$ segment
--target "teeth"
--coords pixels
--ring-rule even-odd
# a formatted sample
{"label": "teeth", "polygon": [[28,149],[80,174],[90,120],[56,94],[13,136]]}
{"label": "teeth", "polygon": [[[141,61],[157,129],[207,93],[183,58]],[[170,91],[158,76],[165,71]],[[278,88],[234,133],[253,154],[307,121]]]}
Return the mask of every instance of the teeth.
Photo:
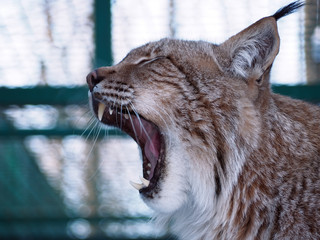
{"label": "teeth", "polygon": [[109,114],[112,115],[113,111],[113,110],[110,106],[109,108]]}
{"label": "teeth", "polygon": [[130,183],[133,187],[139,191],[140,190],[145,187],[148,187],[150,183],[150,181],[140,176],[141,177],[139,177],[142,183],[137,183],[130,181]]}
{"label": "teeth", "polygon": [[124,117],[126,117],[124,118],[128,120],[129,119],[129,115],[127,114],[123,114]]}
{"label": "teeth", "polygon": [[144,187],[144,185],[142,184],[137,183],[130,181],[130,183],[134,188],[138,190],[138,191]]}
{"label": "teeth", "polygon": [[106,107],[107,106],[102,103],[99,103],[98,108],[98,119],[101,121]]}
{"label": "teeth", "polygon": [[141,176],[140,175],[140,179],[142,183],[145,187],[148,187],[150,183],[150,181],[146,179]]}

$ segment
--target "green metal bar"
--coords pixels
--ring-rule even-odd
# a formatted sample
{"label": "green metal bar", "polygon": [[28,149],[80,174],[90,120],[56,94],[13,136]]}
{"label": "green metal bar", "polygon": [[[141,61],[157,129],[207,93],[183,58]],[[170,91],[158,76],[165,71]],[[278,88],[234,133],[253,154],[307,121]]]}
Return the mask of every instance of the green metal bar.
{"label": "green metal bar", "polygon": [[95,12],[94,17],[95,15],[95,48],[96,46],[95,53],[95,61],[94,66],[95,68],[103,66],[108,66],[112,65],[113,61],[112,57],[111,26],[111,0],[95,0],[94,10]]}
{"label": "green metal bar", "polygon": [[95,137],[101,138],[110,136],[115,137],[123,137],[128,136],[125,134],[117,129],[109,129],[105,131],[101,130],[98,134],[91,133],[89,136],[90,130],[79,129],[65,128],[58,128],[38,130],[32,129],[31,130],[17,129],[12,128],[10,129],[0,129],[0,138],[8,138],[8,137],[12,138],[16,137],[17,138],[21,138],[29,136],[40,135],[54,137],[59,137],[75,135],[80,136],[92,138],[97,138]]}
{"label": "green metal bar", "polygon": [[310,102],[316,103],[320,103],[320,85],[298,85],[294,86],[278,85],[273,85],[272,88],[273,92],[292,97],[292,98],[304,100]]}
{"label": "green metal bar", "polygon": [[[19,105],[24,105],[28,104],[35,105],[39,104],[50,105],[58,105],[62,106],[75,104],[78,105],[86,105],[88,102],[88,88],[85,86],[78,87],[71,88],[65,87],[46,87],[24,88],[10,88],[0,87],[0,106]],[[320,102],[320,85],[309,85],[287,86],[276,85],[272,87],[273,91],[277,93],[312,102]]]}
{"label": "green metal bar", "polygon": [[23,88],[12,88],[0,87],[0,106],[17,105],[28,105],[26,104],[35,105],[39,104],[50,105],[62,105],[62,106],[75,104],[78,105],[84,105],[88,103],[88,88],[84,86],[71,88],[65,87],[58,87],[60,88],[51,87],[45,86],[47,87]]}
{"label": "green metal bar", "polygon": [[[62,106],[71,105],[84,105],[88,104],[87,94],[88,90],[86,86],[72,88],[64,87],[55,88],[51,87],[21,88],[0,88],[0,106],[5,107],[12,105],[27,105],[25,104],[35,105],[39,104],[46,105]],[[24,137],[32,135],[42,135],[56,137],[60,137],[70,135],[79,135],[86,136],[90,131],[86,131],[82,129],[63,128],[59,126],[53,129],[27,130],[16,129],[11,127],[1,128],[0,131],[0,137]],[[320,85],[302,85],[300,86],[273,86],[272,88],[274,92],[311,102],[320,103]],[[105,136],[126,136],[121,131],[113,129],[101,131],[98,137],[101,138]],[[96,137],[92,135],[88,137]]]}
{"label": "green metal bar", "polygon": [[[77,217],[73,218],[63,217],[51,217],[45,218],[41,217],[37,218],[25,216],[18,218],[10,218],[12,219],[4,218],[0,218],[0,224],[7,227],[11,225],[27,224],[37,226],[37,229],[48,225],[62,229],[73,221],[81,219],[87,220],[91,226],[101,228],[101,225],[111,223],[127,224],[129,221],[133,223],[139,222],[141,223],[150,221],[150,218],[142,216],[133,217],[129,216],[117,217],[109,216],[104,218],[100,217],[95,217],[83,218]],[[128,239],[135,240],[133,239],[140,240],[171,240],[175,239],[173,236],[167,235],[159,237],[137,237],[133,238],[132,235],[130,239],[130,237],[121,236],[121,231],[118,237],[114,236],[111,238],[102,233],[96,232],[90,239],[105,239],[103,240],[113,239],[124,240]]]}
{"label": "green metal bar", "polygon": [[[22,222],[31,221],[37,223],[43,222],[43,221],[55,223],[56,222],[67,222],[77,220],[81,217],[66,217],[60,213],[61,217],[45,217],[41,216],[37,217],[34,215],[30,216],[22,215],[19,217],[12,218],[0,217],[0,223],[13,221],[11,222]],[[148,222],[150,221],[150,217],[144,216],[124,216],[120,217],[109,216],[105,217],[88,217],[82,218],[92,223],[97,223],[98,225],[102,221],[105,223],[114,223],[112,222],[122,223],[127,221],[131,221],[133,222],[137,221],[142,222]]]}

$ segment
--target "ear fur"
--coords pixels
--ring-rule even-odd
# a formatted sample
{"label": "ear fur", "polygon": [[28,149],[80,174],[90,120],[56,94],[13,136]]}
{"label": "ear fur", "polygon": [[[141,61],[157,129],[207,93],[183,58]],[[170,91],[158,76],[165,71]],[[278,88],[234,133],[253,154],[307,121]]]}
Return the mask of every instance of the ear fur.
{"label": "ear fur", "polygon": [[271,66],[279,50],[280,41],[278,33],[276,19],[273,17],[267,17],[258,21],[239,33],[233,36],[220,45],[222,52],[226,53],[226,58],[223,63],[227,63],[227,71],[235,75],[246,79],[254,77],[260,78],[265,71]]}

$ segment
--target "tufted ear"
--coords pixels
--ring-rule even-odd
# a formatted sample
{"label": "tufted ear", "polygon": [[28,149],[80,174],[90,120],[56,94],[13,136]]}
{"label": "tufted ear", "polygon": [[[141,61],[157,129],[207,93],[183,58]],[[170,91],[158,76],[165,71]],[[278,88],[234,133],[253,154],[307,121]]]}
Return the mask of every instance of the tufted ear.
{"label": "tufted ear", "polygon": [[227,71],[231,72],[235,75],[245,78],[251,77],[251,74],[255,74],[262,75],[272,64],[277,54],[278,54],[280,41],[278,33],[276,19],[273,17],[267,17],[260,20],[250,26],[239,33],[233,36],[219,46],[223,53],[224,51],[225,59],[223,64]]}

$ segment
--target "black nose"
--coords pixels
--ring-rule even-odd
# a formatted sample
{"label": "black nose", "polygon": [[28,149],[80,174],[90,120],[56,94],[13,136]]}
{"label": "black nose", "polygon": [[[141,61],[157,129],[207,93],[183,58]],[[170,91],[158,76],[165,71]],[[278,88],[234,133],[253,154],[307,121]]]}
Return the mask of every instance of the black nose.
{"label": "black nose", "polygon": [[99,77],[97,73],[97,70],[93,70],[95,71],[90,72],[87,76],[86,78],[88,86],[91,92],[92,92],[94,87],[100,82],[104,79],[100,77]]}

